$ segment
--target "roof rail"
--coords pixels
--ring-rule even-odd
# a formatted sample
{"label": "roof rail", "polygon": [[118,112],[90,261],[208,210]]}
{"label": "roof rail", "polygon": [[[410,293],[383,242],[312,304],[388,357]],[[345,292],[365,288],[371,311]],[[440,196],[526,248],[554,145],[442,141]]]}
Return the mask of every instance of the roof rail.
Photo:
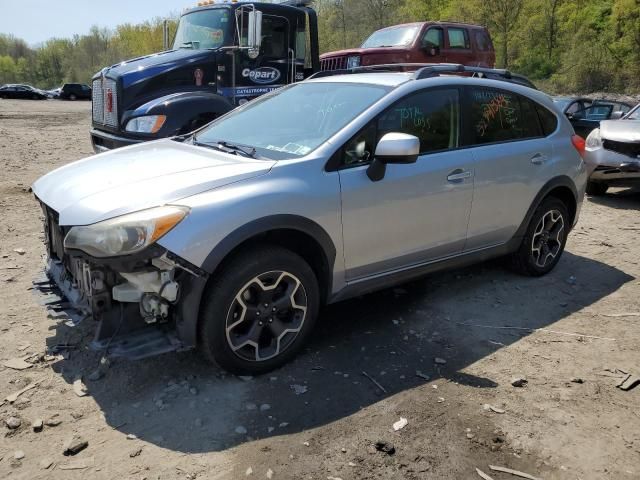
{"label": "roof rail", "polygon": [[411,79],[419,80],[438,76],[442,74],[457,74],[470,73],[474,77],[505,81],[522,85],[532,88],[537,89],[533,83],[523,75],[515,74],[505,69],[497,69],[484,67],[466,66],[461,64],[439,63],[400,63],[396,64],[386,64],[354,67],[350,69],[330,70],[318,72],[309,78],[318,78],[343,74],[353,74],[373,72],[396,71],[408,71],[415,70]]}
{"label": "roof rail", "polygon": [[363,66],[354,67],[347,69],[328,70],[317,72],[308,78],[318,78],[336,75],[377,72],[398,71],[403,72],[417,70],[428,65],[441,65],[439,64],[409,63],[396,63],[392,64],[382,64]]}

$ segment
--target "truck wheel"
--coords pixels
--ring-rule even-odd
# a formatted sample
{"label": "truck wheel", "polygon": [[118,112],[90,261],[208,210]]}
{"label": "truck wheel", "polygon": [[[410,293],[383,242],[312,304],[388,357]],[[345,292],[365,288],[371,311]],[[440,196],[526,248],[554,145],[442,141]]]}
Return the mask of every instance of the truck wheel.
{"label": "truck wheel", "polygon": [[608,189],[608,184],[599,182],[594,182],[588,181],[586,188],[586,193],[591,196],[600,196],[605,194]]}
{"label": "truck wheel", "polygon": [[72,93],[72,94],[69,95],[69,99],[73,101],[75,101],[77,99],[76,95]]}
{"label": "truck wheel", "polygon": [[205,301],[200,317],[199,337],[201,350],[207,359],[236,374],[259,374],[275,369],[292,359],[304,344],[312,329],[318,313],[320,299],[318,283],[313,270],[299,255],[278,246],[263,246],[244,251],[231,259],[213,279],[205,292]]}
{"label": "truck wheel", "polygon": [[552,270],[558,262],[564,250],[570,225],[568,210],[565,204],[556,197],[547,197],[536,210],[533,215],[519,249],[512,256],[512,265],[517,272],[529,276],[543,276]]}

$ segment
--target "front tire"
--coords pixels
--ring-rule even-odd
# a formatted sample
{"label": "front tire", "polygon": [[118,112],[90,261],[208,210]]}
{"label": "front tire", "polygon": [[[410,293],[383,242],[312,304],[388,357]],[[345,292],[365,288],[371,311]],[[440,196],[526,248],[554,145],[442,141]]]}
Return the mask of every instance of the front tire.
{"label": "front tire", "polygon": [[74,94],[70,94],[69,97],[69,98],[71,101],[75,101],[77,98],[78,97]]}
{"label": "front tire", "polygon": [[600,196],[605,194],[608,189],[608,185],[605,183],[587,181],[586,193],[591,196]]}
{"label": "front tire", "polygon": [[279,367],[293,358],[303,346],[316,320],[320,304],[318,281],[312,269],[302,258],[293,252],[278,246],[264,246],[243,251],[232,258],[213,279],[205,292],[205,300],[200,318],[199,340],[201,349],[206,358],[232,373],[253,375],[264,373]]}
{"label": "front tire", "polygon": [[562,201],[554,197],[547,197],[536,210],[531,219],[519,249],[512,256],[512,265],[517,272],[528,276],[541,276],[550,272],[558,262],[564,250],[569,230],[571,226],[567,207]]}

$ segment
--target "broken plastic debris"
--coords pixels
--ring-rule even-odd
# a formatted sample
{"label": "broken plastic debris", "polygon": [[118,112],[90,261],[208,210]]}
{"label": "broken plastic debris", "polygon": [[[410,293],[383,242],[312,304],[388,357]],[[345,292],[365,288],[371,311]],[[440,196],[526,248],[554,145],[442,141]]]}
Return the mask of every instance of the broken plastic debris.
{"label": "broken plastic debris", "polygon": [[74,381],[73,385],[73,389],[77,396],[82,397],[88,395],[88,390],[86,386],[83,382],[81,378],[79,378]]}
{"label": "broken plastic debris", "polygon": [[400,417],[400,419],[396,422],[393,425],[394,432],[402,429],[407,425],[408,421],[406,418],[402,417]]}

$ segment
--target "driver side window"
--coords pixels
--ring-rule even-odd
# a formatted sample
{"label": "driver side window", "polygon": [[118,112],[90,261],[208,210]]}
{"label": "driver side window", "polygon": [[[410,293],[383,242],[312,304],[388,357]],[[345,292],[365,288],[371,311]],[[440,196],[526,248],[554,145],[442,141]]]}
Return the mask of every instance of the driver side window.
{"label": "driver side window", "polygon": [[392,132],[399,132],[416,136],[420,141],[420,155],[455,148],[459,146],[459,98],[458,91],[453,89],[437,89],[424,91],[412,94],[400,100],[386,110],[361,130],[345,144],[342,157],[342,166],[350,166],[366,164],[372,160],[377,143],[386,134]]}
{"label": "driver side window", "polygon": [[441,48],[443,47],[443,30],[438,27],[433,27],[428,29],[422,39],[422,47],[431,47],[435,46]]}

